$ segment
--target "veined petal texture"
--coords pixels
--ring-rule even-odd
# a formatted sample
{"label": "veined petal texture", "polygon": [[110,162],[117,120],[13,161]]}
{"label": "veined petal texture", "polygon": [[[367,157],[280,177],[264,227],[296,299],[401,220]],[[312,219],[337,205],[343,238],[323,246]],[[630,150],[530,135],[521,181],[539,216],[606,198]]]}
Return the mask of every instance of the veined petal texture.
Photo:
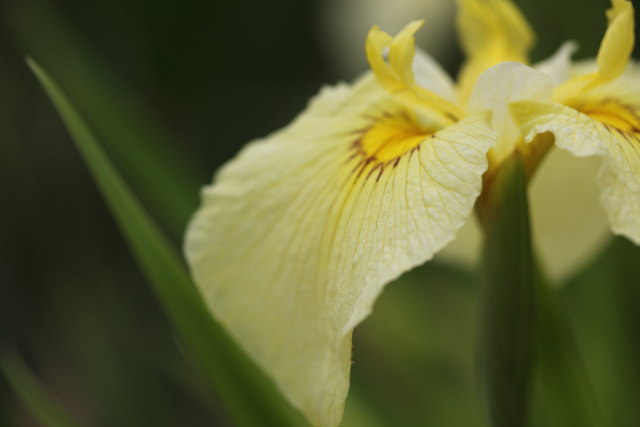
{"label": "veined petal texture", "polygon": [[603,157],[603,164],[600,174],[601,200],[610,222],[612,229],[615,233],[624,235],[640,245],[640,84],[640,68],[634,64],[626,73],[611,82],[599,85],[589,90],[577,93],[571,98],[570,106],[530,102],[514,103],[511,108],[515,118],[522,124],[522,129],[528,140],[541,132],[552,132],[556,139],[556,145],[580,157],[596,155]]}
{"label": "veined petal texture", "polygon": [[305,414],[314,426],[336,426],[340,421],[348,389],[352,330],[370,311],[383,286],[407,270],[426,261],[452,239],[470,213],[481,188],[481,177],[487,166],[486,154],[495,139],[485,114],[472,115],[446,128],[429,127],[385,93],[370,72],[352,87],[344,84],[324,89],[291,125],[264,139],[251,143],[219,172],[213,183],[202,191],[202,205],[189,225],[184,248],[196,282],[210,309],[265,372],[271,376],[288,399]]}

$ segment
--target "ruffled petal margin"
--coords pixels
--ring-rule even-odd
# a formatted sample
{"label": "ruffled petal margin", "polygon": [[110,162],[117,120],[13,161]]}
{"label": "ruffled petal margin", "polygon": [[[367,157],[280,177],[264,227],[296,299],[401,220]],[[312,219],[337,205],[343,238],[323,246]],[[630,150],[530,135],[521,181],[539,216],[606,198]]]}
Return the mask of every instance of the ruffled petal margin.
{"label": "ruffled petal margin", "polygon": [[580,157],[597,155],[603,158],[599,181],[602,189],[601,200],[614,233],[623,235],[640,245],[640,69],[634,66],[618,79],[575,96],[572,100],[571,107],[559,104],[528,102],[519,102],[511,105],[511,110],[528,141],[541,132],[551,132],[555,135],[556,145]]}

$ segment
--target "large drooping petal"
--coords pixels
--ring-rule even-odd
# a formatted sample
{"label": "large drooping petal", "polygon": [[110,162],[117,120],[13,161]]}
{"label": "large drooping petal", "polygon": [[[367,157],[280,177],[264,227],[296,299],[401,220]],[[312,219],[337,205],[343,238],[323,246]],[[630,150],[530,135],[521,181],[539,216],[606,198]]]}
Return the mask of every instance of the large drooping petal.
{"label": "large drooping petal", "polygon": [[509,0],[458,0],[459,11],[457,20],[457,24],[460,41],[464,51],[467,55],[467,59],[462,68],[459,77],[459,84],[462,101],[467,101],[480,74],[492,66],[501,62],[510,61],[528,63],[527,54],[534,41],[534,35],[527,22],[515,5]]}
{"label": "large drooping petal", "polygon": [[470,116],[447,128],[426,124],[385,92],[370,74],[352,87],[344,85],[325,89],[291,125],[265,139],[251,143],[218,173],[213,184],[202,191],[202,205],[191,222],[186,236],[185,251],[196,282],[212,312],[262,368],[273,378],[286,397],[317,426],[335,426],[340,422],[349,382],[352,329],[367,315],[384,285],[405,271],[428,260],[453,237],[471,211],[481,186],[481,177],[487,166],[486,153],[495,138],[485,115]]}
{"label": "large drooping petal", "polygon": [[[549,101],[552,99],[553,85],[551,77],[544,73],[517,62],[504,62],[490,68],[480,75],[469,101],[469,111],[479,111],[490,110],[492,114],[492,125],[497,134],[497,140],[496,144],[489,153],[490,164],[497,166],[512,154],[521,142],[522,136],[518,127],[513,120],[508,107],[510,102],[521,100]],[[528,147],[522,147],[524,151]]]}
{"label": "large drooping petal", "polygon": [[552,132],[555,136],[557,145],[580,157],[598,155],[604,158],[601,174],[602,201],[614,232],[625,235],[635,242],[640,244],[640,160],[640,68],[634,64],[622,77],[572,96],[571,106],[556,104],[525,102],[513,104],[511,109],[517,121],[521,123],[523,132],[529,139],[541,132]]}

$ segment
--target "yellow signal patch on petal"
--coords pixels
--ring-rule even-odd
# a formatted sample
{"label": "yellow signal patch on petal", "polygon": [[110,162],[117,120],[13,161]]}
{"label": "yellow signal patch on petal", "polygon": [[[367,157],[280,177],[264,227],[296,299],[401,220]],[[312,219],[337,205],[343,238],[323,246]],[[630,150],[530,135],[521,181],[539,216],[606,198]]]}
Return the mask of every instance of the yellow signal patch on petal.
{"label": "yellow signal patch on petal", "polygon": [[184,249],[197,285],[211,311],[254,360],[272,378],[286,397],[316,426],[337,426],[341,418],[349,382],[352,329],[367,315],[384,285],[409,269],[428,260],[452,239],[470,213],[481,188],[481,178],[487,167],[486,153],[495,140],[486,114],[471,115],[448,127],[424,127],[369,74],[352,87],[346,85],[325,89],[291,125],[265,139],[251,143],[218,173],[213,184],[202,191],[202,205],[189,225]]}
{"label": "yellow signal patch on petal", "polygon": [[414,149],[418,149],[420,145],[433,131],[429,131],[420,127],[407,111],[400,111],[396,113],[386,113],[382,116],[378,118],[374,118],[371,126],[364,130],[362,137],[357,140],[356,145],[362,154],[366,161],[378,164],[384,164],[399,161],[402,156]]}
{"label": "yellow signal patch on petal", "polygon": [[528,64],[528,53],[534,41],[534,35],[526,20],[514,4],[508,0],[458,0],[459,11],[457,21],[458,34],[464,51],[467,55],[467,59],[462,68],[459,77],[459,86],[463,102],[467,101],[480,74],[492,66],[504,61],[513,61]]}
{"label": "yellow signal patch on petal", "polygon": [[627,135],[632,138],[635,135],[640,134],[640,106],[635,105],[625,104],[618,100],[606,98],[598,101],[588,101],[582,104],[578,102],[574,104],[577,110],[597,121],[601,122],[610,129],[614,129],[623,135]]}

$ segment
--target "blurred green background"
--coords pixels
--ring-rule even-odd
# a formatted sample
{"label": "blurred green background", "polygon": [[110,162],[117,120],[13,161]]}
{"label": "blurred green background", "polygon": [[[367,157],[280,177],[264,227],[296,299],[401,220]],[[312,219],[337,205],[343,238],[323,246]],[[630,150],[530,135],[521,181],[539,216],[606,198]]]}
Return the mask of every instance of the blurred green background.
{"label": "blurred green background", "polygon": [[[82,426],[190,426],[229,425],[219,400],[185,358],[169,324],[141,274],[52,105],[22,59],[31,54],[63,87],[107,149],[146,206],[179,248],[182,229],[198,202],[198,188],[209,181],[213,171],[247,142],[286,125],[321,85],[354,78],[364,59],[364,51],[337,51],[364,44],[365,27],[385,22],[345,23],[345,17],[370,17],[372,9],[389,10],[389,2],[322,0],[222,1],[16,0],[0,3],[0,335],[0,352],[16,350],[52,395]],[[355,332],[353,390],[348,402],[344,426],[484,426],[487,419],[475,372],[477,337],[477,282],[473,272],[430,262],[387,288],[373,315]],[[558,292],[580,352],[584,378],[607,425],[637,427],[640,414],[640,250],[623,239],[614,239],[583,272],[579,272]],[[539,35],[533,59],[548,57],[565,39],[576,39],[582,47],[578,57],[594,56],[605,27],[606,0],[525,0],[518,2]],[[444,13],[437,41],[437,57],[454,74],[462,58],[450,31],[450,14],[430,0],[415,1],[412,7],[425,12],[406,20]],[[0,426],[38,425],[0,378]],[[534,401],[533,422],[539,426],[553,425],[549,402],[538,392]]]}

